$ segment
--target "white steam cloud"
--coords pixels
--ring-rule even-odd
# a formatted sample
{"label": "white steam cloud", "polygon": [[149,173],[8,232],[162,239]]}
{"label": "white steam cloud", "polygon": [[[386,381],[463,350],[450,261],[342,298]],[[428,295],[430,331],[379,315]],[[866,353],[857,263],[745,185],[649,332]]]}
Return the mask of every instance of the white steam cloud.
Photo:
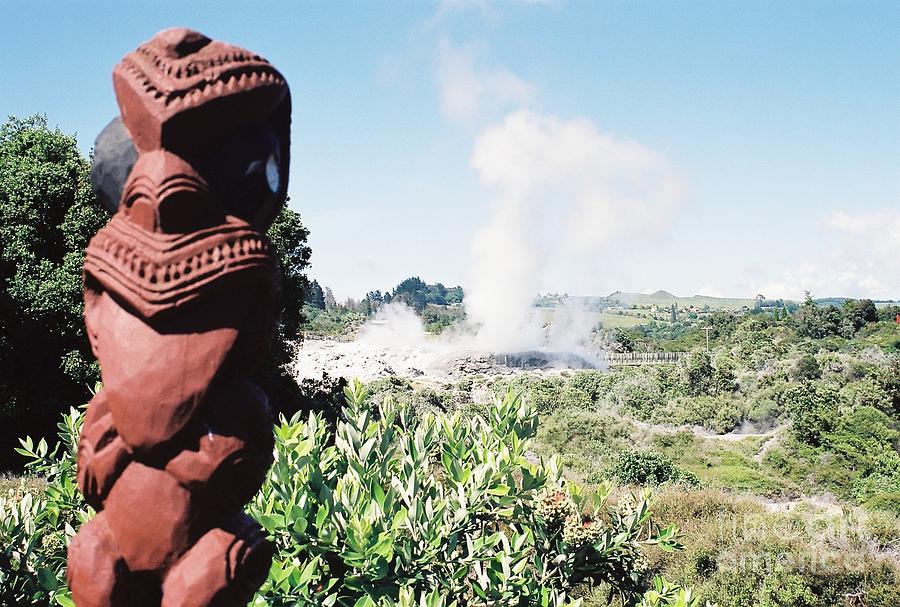
{"label": "white steam cloud", "polygon": [[477,46],[458,47],[446,40],[440,43],[438,50],[437,76],[440,87],[441,112],[452,121],[460,123],[472,122],[490,112],[529,104],[534,93],[532,86],[502,66],[492,65],[484,55],[483,49]]}
{"label": "white steam cloud", "polygon": [[377,346],[392,348],[416,346],[425,342],[426,334],[421,320],[412,308],[401,302],[394,302],[381,306],[372,319],[368,321],[361,327],[357,338],[359,342]]}
{"label": "white steam cloud", "polygon": [[608,244],[657,231],[664,226],[684,195],[685,187],[662,155],[633,140],[617,137],[601,131],[587,119],[564,120],[554,116],[522,109],[507,116],[502,123],[486,129],[476,141],[471,162],[485,185],[496,188],[491,222],[476,232],[472,244],[472,261],[466,287],[465,305],[470,321],[477,326],[479,347],[503,352],[545,347],[547,336],[531,301],[547,282],[569,284],[565,276],[547,276],[548,272],[576,274],[587,271],[585,261],[600,255]]}

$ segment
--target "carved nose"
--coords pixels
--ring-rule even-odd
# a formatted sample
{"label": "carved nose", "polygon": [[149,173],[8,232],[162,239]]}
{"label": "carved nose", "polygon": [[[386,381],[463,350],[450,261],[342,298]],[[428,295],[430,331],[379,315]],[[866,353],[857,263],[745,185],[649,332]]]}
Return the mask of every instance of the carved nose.
{"label": "carved nose", "polygon": [[147,231],[168,234],[181,234],[195,231],[223,222],[222,212],[217,212],[209,197],[208,187],[204,179],[182,158],[163,149],[140,155],[132,170],[124,190],[122,210],[131,222]]}

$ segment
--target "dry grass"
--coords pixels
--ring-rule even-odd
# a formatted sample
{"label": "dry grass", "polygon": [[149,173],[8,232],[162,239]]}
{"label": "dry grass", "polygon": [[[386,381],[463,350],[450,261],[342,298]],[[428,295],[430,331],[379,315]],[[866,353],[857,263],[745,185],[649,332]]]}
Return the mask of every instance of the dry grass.
{"label": "dry grass", "polygon": [[707,598],[718,603],[720,607],[759,605],[797,605],[824,606],[844,604],[848,595],[861,594],[867,607],[896,607],[895,594],[900,581],[900,518],[891,513],[869,513],[860,508],[845,508],[840,513],[803,502],[789,511],[772,511],[761,499],[714,490],[690,491],[672,488],[659,491],[654,510],[658,521],[675,523],[680,527],[686,550],[674,553],[659,552],[650,555],[651,566],[670,577],[691,585]]}

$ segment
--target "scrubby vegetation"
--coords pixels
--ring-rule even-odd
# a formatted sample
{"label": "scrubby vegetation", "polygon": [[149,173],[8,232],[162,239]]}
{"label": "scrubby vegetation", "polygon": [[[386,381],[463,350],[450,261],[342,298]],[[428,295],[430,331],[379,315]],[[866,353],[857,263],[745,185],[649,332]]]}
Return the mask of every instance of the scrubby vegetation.
{"label": "scrubby vegetation", "polygon": [[[429,606],[501,605],[570,606],[602,596],[621,605],[696,606],[700,600],[688,590],[665,580],[649,565],[651,556],[678,550],[677,527],[657,525],[651,517],[651,494],[647,491],[614,492],[609,482],[587,490],[563,478],[555,458],[537,460],[527,455],[538,426],[536,411],[510,391],[483,416],[426,412],[417,414],[388,395],[377,406],[358,382],[345,390],[346,406],[334,426],[317,414],[285,420],[276,428],[276,459],[266,483],[249,509],[275,540],[278,551],[268,579],[253,602],[258,605]],[[23,480],[0,499],[0,599],[7,605],[73,605],[64,581],[65,549],[76,528],[94,514],[82,500],[74,484],[76,442],[84,414],[74,408],[60,423],[60,443],[51,451],[45,442],[24,441],[18,452],[28,458],[28,471],[47,480],[36,488]]]}
{"label": "scrubby vegetation", "polygon": [[[880,309],[848,337],[837,333],[811,337],[799,322],[804,314],[817,314],[806,303],[794,315],[714,312],[708,353],[700,327],[685,327],[678,340],[696,345],[680,363],[544,374],[527,372],[502,379],[478,378],[439,387],[394,378],[371,385],[376,394],[399,394],[427,409],[480,411],[479,394],[501,394],[512,387],[543,414],[534,449],[541,456],[558,455],[568,478],[591,487],[611,481],[659,487],[662,508],[683,529],[686,551],[652,561],[659,572],[701,591],[701,595],[723,605],[895,605],[900,575],[900,479],[898,461],[900,442],[900,363],[897,343],[900,333],[891,310]],[[667,336],[657,340],[639,328],[609,332],[608,338],[641,341],[650,349],[671,345]],[[867,304],[844,303],[839,311],[871,309]],[[825,306],[823,315],[835,314]]]}

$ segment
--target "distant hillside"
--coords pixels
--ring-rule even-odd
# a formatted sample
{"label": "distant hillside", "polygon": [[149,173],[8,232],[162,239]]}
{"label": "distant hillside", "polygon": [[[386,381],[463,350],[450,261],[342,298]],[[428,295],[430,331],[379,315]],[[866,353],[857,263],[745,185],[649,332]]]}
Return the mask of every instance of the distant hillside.
{"label": "distant hillside", "polygon": [[[839,307],[848,301],[852,300],[855,298],[839,297],[828,297],[824,298],[817,298],[814,300],[817,305],[822,306],[834,305],[834,306]],[[892,300],[872,300],[876,307],[884,307],[892,305],[900,305],[900,301]]]}
{"label": "distant hillside", "polygon": [[651,294],[615,292],[609,295],[607,299],[619,302],[623,305],[629,306],[634,304],[650,306],[655,305],[662,307],[670,306],[674,303],[681,307],[695,306],[699,307],[708,306],[715,309],[740,309],[744,307],[753,308],[756,302],[754,298],[724,298],[701,295],[696,295],[689,297],[678,297],[662,289]]}

